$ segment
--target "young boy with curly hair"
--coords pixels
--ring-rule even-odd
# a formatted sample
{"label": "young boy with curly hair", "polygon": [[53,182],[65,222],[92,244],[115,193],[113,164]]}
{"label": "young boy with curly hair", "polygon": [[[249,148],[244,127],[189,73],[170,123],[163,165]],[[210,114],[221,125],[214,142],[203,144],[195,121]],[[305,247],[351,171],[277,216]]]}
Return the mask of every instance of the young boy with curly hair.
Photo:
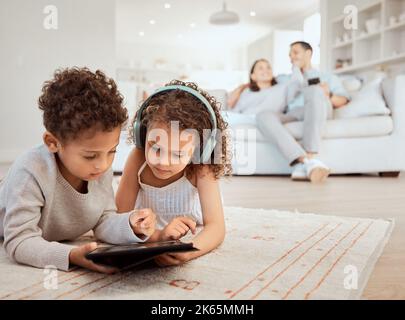
{"label": "young boy with curly hair", "polygon": [[43,136],[43,144],[29,151],[16,160],[0,187],[0,237],[4,235],[4,247],[9,256],[17,262],[41,268],[51,265],[67,272],[73,264],[103,273],[113,273],[115,269],[95,264],[85,258],[86,254],[97,247],[97,243],[90,243],[77,247],[60,242],[67,240],[72,240],[91,230],[99,240],[114,244],[122,244],[146,241],[155,230],[155,214],[149,210],[140,210],[117,215],[112,186],[112,173],[110,169],[119,140],[121,130],[127,119],[127,111],[123,106],[123,100],[113,80],[107,77],[100,71],[92,72],[86,68],[72,68],[56,71],[52,80],[45,82],[39,102],[39,107],[43,112],[43,120],[46,131]]}

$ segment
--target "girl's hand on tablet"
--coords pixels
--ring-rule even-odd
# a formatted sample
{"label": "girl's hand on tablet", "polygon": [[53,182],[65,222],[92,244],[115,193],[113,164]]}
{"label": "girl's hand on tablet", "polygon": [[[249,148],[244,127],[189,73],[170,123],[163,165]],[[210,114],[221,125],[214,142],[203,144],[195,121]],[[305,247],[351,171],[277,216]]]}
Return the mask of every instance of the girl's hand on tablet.
{"label": "girl's hand on tablet", "polygon": [[161,231],[160,238],[161,241],[173,240],[177,240],[181,238],[187,234],[190,229],[193,234],[195,234],[196,230],[196,222],[192,219],[188,217],[179,217],[175,218]]}
{"label": "girl's hand on tablet", "polygon": [[91,252],[97,248],[97,242],[92,242],[75,248],[70,251],[69,258],[69,264],[75,265],[101,273],[111,274],[115,273],[119,271],[118,269],[97,264],[96,264],[90,260],[86,259],[86,254]]}
{"label": "girl's hand on tablet", "polygon": [[133,230],[136,235],[144,236],[149,237],[155,232],[156,220],[156,216],[152,209],[146,208],[147,209],[134,210],[130,217],[130,223]]}
{"label": "girl's hand on tablet", "polygon": [[190,255],[186,252],[182,253],[171,253],[163,254],[158,256],[154,259],[157,265],[161,267],[165,267],[179,265],[191,260],[191,259]]}

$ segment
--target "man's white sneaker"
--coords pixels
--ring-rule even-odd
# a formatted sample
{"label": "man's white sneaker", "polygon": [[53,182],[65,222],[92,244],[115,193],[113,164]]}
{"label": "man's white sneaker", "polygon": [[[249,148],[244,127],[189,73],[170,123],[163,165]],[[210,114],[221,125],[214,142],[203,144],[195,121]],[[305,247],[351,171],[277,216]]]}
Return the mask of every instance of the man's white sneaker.
{"label": "man's white sneaker", "polygon": [[291,175],[291,179],[295,181],[303,181],[308,180],[307,172],[306,167],[304,163],[298,163],[293,166],[293,171]]}
{"label": "man's white sneaker", "polygon": [[307,159],[305,160],[304,160],[306,171],[306,173],[312,183],[320,183],[325,181],[328,177],[330,173],[330,169],[318,159]]}

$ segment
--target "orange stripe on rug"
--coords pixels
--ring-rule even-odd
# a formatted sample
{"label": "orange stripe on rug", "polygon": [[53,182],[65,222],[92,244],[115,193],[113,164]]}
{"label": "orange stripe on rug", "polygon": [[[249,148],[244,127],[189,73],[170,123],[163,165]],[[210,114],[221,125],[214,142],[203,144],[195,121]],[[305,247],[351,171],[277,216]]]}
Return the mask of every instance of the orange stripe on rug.
{"label": "orange stripe on rug", "polygon": [[79,290],[85,287],[93,284],[97,282],[107,278],[110,275],[102,275],[101,277],[95,280],[90,281],[76,288],[69,291],[67,291],[55,297],[54,299],[59,299],[70,294]]}
{"label": "orange stripe on rug", "polygon": [[291,287],[282,298],[283,299],[287,299],[290,294],[302,283],[315,268],[319,266],[322,261],[346,238],[360,225],[360,222],[359,222],[341,238],[323,255],[300,279],[300,280]]}
{"label": "orange stripe on rug", "polygon": [[[22,300],[31,299],[35,296],[41,293],[46,291],[48,289],[42,288],[32,293],[22,297],[18,298],[18,300]],[[87,274],[91,271],[88,270],[86,270],[81,273],[75,275],[58,283],[59,284],[57,285],[62,284],[68,281],[82,277],[82,276]]]}
{"label": "orange stripe on rug", "polygon": [[229,299],[231,299],[251,285],[251,284],[266,272],[272,268],[284,259],[296,249],[309,240],[315,236],[329,225],[329,223],[325,223],[318,229],[308,237],[301,241],[293,247],[286,252],[272,264],[264,269],[263,271],[258,274],[252,279],[231,295],[230,295]]}
{"label": "orange stripe on rug", "polygon": [[[5,295],[0,297],[0,300],[3,300],[9,297],[20,293],[31,289],[43,284],[43,281],[41,281],[31,285],[14,291]],[[72,268],[71,272],[67,272],[62,275],[59,279],[66,276],[72,275],[72,271],[74,271],[78,269],[78,267],[73,267],[75,268]]]}
{"label": "orange stripe on rug", "polygon": [[74,299],[76,300],[80,300],[87,296],[88,296],[93,293],[105,288],[113,284],[126,278],[132,274],[128,271],[127,272],[121,275],[121,277],[101,286],[90,291],[85,293],[82,295]]}
{"label": "orange stripe on rug", "polygon": [[276,280],[281,276],[292,266],[304,256],[315,246],[327,237],[334,231],[343,224],[341,223],[337,225],[321,238],[317,241],[301,254],[292,262],[285,268],[280,272],[271,280],[261,289],[252,297],[250,299],[254,300]]}
{"label": "orange stripe on rug", "polygon": [[329,275],[338,263],[346,254],[357,242],[359,239],[365,235],[371,226],[374,222],[370,222],[366,229],[355,239],[354,239],[352,243],[339,257],[333,264],[331,267],[324,275],[318,283],[313,289],[306,293],[305,298],[307,301],[311,295],[317,290],[318,290],[321,285]]}
{"label": "orange stripe on rug", "polygon": [[[110,275],[106,274],[108,275],[103,275],[103,276],[93,281],[86,283],[81,286],[69,291],[63,293],[55,298],[56,299],[60,299],[60,298],[70,294],[79,290],[83,288],[98,282],[103,280],[109,277],[113,277],[119,274],[111,275]],[[130,272],[130,270],[126,271],[124,271],[119,278],[114,280],[110,283],[105,286],[107,286],[120,280],[123,279],[123,275],[126,276],[128,272],[129,274]],[[85,293],[81,296],[85,296],[87,294]],[[89,291],[92,292],[93,290]]]}

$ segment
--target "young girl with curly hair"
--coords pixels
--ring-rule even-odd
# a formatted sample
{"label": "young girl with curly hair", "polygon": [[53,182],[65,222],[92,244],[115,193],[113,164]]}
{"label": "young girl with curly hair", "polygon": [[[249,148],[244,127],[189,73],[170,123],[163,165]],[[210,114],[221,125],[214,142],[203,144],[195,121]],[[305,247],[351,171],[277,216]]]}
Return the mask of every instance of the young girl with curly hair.
{"label": "young girl with curly hair", "polygon": [[127,212],[136,209],[148,210],[156,214],[157,220],[156,231],[148,241],[163,241],[180,239],[190,231],[196,235],[196,226],[202,226],[202,230],[192,240],[193,244],[199,251],[161,255],[154,260],[161,266],[178,265],[207,253],[219,246],[224,241],[225,227],[222,200],[218,180],[223,176],[231,173],[230,156],[230,147],[228,143],[227,126],[220,113],[220,107],[215,98],[200,89],[193,83],[186,83],[174,80],[156,92],[143,103],[136,115],[130,130],[131,137],[136,146],[128,157],[116,196],[117,212]]}

